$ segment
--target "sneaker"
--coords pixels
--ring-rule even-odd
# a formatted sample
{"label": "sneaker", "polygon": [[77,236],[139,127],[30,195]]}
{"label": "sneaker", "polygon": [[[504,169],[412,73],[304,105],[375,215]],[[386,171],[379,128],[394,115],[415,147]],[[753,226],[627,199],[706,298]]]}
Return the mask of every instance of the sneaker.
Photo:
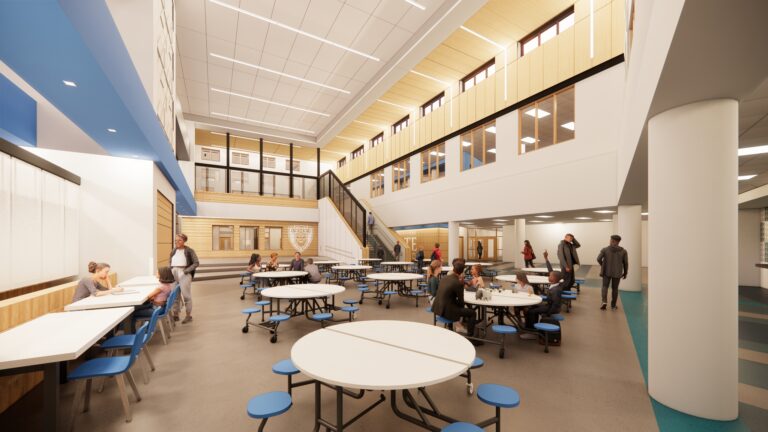
{"label": "sneaker", "polygon": [[611,309],[612,310],[614,311],[618,309],[617,306],[612,306]]}
{"label": "sneaker", "polygon": [[188,315],[183,319],[182,324],[185,324],[191,322],[193,320],[192,316]]}
{"label": "sneaker", "polygon": [[606,303],[602,303],[601,308],[600,306],[600,310],[606,310],[607,306],[607,304]]}

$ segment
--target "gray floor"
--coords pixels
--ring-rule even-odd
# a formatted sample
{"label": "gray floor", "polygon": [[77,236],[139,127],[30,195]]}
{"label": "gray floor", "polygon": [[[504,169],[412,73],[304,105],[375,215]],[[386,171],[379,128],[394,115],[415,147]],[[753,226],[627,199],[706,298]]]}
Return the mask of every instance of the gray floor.
{"label": "gray floor", "polygon": [[[245,406],[249,397],[263,392],[285,389],[286,378],[271,373],[271,364],[288,357],[293,342],[320,325],[297,317],[283,325],[278,343],[271,344],[265,331],[253,329],[247,334],[240,333],[244,318],[239,310],[254,303],[251,295],[241,302],[235,280],[196,282],[193,287],[195,310],[193,323],[179,326],[169,344],[164,347],[159,334],[150,344],[157,367],[149,384],[138,383],[144,400],[135,404],[132,395],[133,422],[125,424],[115,382],[109,381],[103,393],[93,395],[90,412],[76,416],[76,431],[164,431],[175,430],[198,431],[249,431],[257,429],[258,423],[246,415]],[[474,372],[474,381],[506,384],[518,390],[522,401],[519,407],[503,411],[503,430],[586,431],[653,431],[657,428],[624,314],[619,312],[599,311],[599,289],[586,287],[563,324],[564,342],[546,355],[536,342],[514,339],[508,342],[506,359],[498,359],[496,345],[478,347],[478,355],[486,360],[486,366]],[[491,415],[493,409],[466,393],[464,379],[458,378],[429,389],[439,407],[455,417],[475,422]],[[310,386],[294,390],[294,405],[287,413],[267,423],[267,431],[313,430],[313,394]],[[359,319],[397,319],[431,323],[432,318],[422,307],[416,308],[412,299],[393,299],[392,309],[388,310],[371,302],[364,303]],[[402,431],[421,430],[397,418],[386,402],[349,428],[360,431]],[[360,401],[348,401],[345,405],[348,418],[376,396],[372,394]],[[409,365],[378,364],[376,358],[370,358],[371,374],[378,368],[405,368]],[[72,385],[65,385],[62,396],[67,415],[73,392]],[[324,411],[330,415],[334,407],[330,390],[325,390]],[[357,292],[351,284],[343,298],[356,297]],[[137,380],[141,381],[140,371],[134,371]]]}

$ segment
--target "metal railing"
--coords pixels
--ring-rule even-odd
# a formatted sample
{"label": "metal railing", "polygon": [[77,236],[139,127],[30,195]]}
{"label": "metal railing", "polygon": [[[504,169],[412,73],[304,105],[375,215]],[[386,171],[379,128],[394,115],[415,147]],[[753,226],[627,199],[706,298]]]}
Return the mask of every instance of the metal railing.
{"label": "metal railing", "polygon": [[318,186],[318,199],[325,198],[329,198],[334,203],[341,214],[365,247],[367,246],[366,218],[367,214],[364,206],[357,200],[332,171],[328,171],[319,177]]}

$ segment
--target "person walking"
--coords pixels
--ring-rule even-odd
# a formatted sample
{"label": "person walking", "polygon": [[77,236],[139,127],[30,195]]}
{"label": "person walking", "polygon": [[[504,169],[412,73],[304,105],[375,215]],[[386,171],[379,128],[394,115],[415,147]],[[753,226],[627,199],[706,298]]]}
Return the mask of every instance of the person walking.
{"label": "person walking", "polygon": [[430,260],[440,260],[442,263],[442,254],[440,248],[440,244],[435,242],[434,247],[432,253],[430,257]]}
{"label": "person walking", "polygon": [[416,253],[417,268],[420,272],[424,266],[425,255],[424,252],[423,248],[419,248],[417,254]]}
{"label": "person walking", "polygon": [[478,260],[482,260],[483,248],[482,242],[478,240],[476,249],[477,251]]}
{"label": "person walking", "polygon": [[601,267],[600,275],[602,278],[602,299],[601,310],[606,310],[607,306],[607,294],[608,286],[610,283],[612,289],[611,300],[611,310],[617,310],[618,288],[621,278],[626,279],[628,271],[628,257],[627,252],[623,247],[619,246],[621,239],[620,235],[611,235],[609,245],[601,250],[597,258],[597,262]]}
{"label": "person walking", "polygon": [[558,246],[558,250],[557,254],[560,265],[563,278],[562,288],[563,292],[569,290],[575,282],[575,270],[574,266],[580,264],[576,249],[580,247],[579,243],[572,234],[568,233],[560,243]]}
{"label": "person walking", "polygon": [[[176,235],[175,240],[175,247],[170,254],[170,264],[175,280],[179,285],[181,290],[181,294],[185,304],[186,315],[181,324],[184,324],[192,321],[192,293],[191,295],[192,283],[196,269],[199,265],[199,260],[194,250],[186,245],[188,238],[185,234],[181,233]],[[179,302],[178,300],[173,304],[172,314],[174,321],[179,321]]]}
{"label": "person walking", "polygon": [[393,250],[395,261],[400,261],[402,248],[399,242],[399,240],[397,240],[395,245],[394,246]]}
{"label": "person walking", "polygon": [[375,219],[371,211],[369,211],[368,214],[367,219],[367,223],[370,236],[371,235],[373,235],[373,231],[375,220]]}
{"label": "person walking", "polygon": [[533,261],[536,257],[533,251],[533,249],[529,241],[525,239],[524,243],[524,247],[521,253],[524,259],[526,268],[530,268],[534,267]]}

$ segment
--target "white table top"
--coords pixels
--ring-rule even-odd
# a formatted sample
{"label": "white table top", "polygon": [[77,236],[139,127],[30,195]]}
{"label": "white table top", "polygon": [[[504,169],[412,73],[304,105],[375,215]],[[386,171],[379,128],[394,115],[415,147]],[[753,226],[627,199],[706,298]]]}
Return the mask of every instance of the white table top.
{"label": "white table top", "polygon": [[[529,283],[534,284],[548,284],[549,282],[548,276],[534,275],[527,276]],[[517,279],[516,275],[499,275],[501,276],[496,276],[496,280],[500,281],[517,283]]]}
{"label": "white table top", "polygon": [[125,289],[120,292],[115,292],[100,296],[90,296],[73,303],[69,304],[64,307],[64,311],[79,311],[95,309],[135,306],[140,305],[147,301],[149,295],[160,285],[155,276],[142,276],[130,279],[117,285]]}
{"label": "white table top", "polygon": [[0,334],[0,370],[73,360],[80,356],[110,330],[121,322],[133,312],[133,307],[98,309],[86,311],[50,313],[15,327]]}
{"label": "white table top", "polygon": [[457,333],[432,325],[402,321],[358,321],[334,326],[316,331],[299,339],[291,349],[291,359],[297,368],[310,377],[326,383],[356,389],[383,390],[409,389],[436,384],[456,377],[467,370],[476,355],[474,348],[468,340]]}
{"label": "white table top", "polygon": [[513,293],[509,290],[505,290],[500,293],[497,291],[492,293],[492,298],[489,300],[477,300],[475,297],[476,293],[467,291],[464,292],[464,299],[465,303],[485,306],[500,307],[529,306],[538,304],[542,302],[542,298],[540,296],[533,294],[530,295],[526,293]]}
{"label": "white table top", "polygon": [[383,261],[385,262],[381,262],[381,265],[403,266],[409,265],[413,265],[415,263],[408,261]]}
{"label": "white table top", "polygon": [[535,267],[531,268],[525,268],[519,269],[522,271],[532,273],[540,273],[547,274],[550,272],[548,268],[544,267]]}
{"label": "white table top", "polygon": [[361,258],[357,260],[361,262],[369,262],[378,261],[382,261],[382,259],[378,258]]}
{"label": "white table top", "polygon": [[372,266],[366,265],[339,265],[331,267],[334,270],[367,270],[372,269]]}
{"label": "white table top", "polygon": [[374,273],[366,276],[370,279],[382,281],[400,281],[419,280],[424,278],[424,276],[419,274],[411,273]]}
{"label": "white table top", "polygon": [[465,265],[468,266],[480,265],[481,266],[490,266],[495,264],[496,263],[486,262],[465,262]]}
{"label": "white table top", "polygon": [[341,261],[327,260],[321,260],[317,261],[312,262],[317,265],[324,265],[341,264]]}
{"label": "white table top", "polygon": [[[291,264],[287,263],[278,263],[277,266],[279,268],[289,268]],[[261,266],[262,268],[266,268],[267,267],[267,263],[262,263]]]}
{"label": "white table top", "polygon": [[253,273],[252,276],[254,278],[292,278],[304,276],[308,274],[306,271],[271,271],[269,272],[263,272]]}
{"label": "white table top", "polygon": [[[446,273],[451,271],[453,267],[451,266],[442,266],[441,268],[441,272]],[[427,271],[429,270],[429,266],[424,266],[426,267],[422,267],[422,270],[426,272]]]}
{"label": "white table top", "polygon": [[326,297],[338,294],[345,291],[344,287],[338,285],[324,284],[295,284],[269,288],[265,289],[260,293],[264,296],[272,298],[289,299],[302,299]]}

